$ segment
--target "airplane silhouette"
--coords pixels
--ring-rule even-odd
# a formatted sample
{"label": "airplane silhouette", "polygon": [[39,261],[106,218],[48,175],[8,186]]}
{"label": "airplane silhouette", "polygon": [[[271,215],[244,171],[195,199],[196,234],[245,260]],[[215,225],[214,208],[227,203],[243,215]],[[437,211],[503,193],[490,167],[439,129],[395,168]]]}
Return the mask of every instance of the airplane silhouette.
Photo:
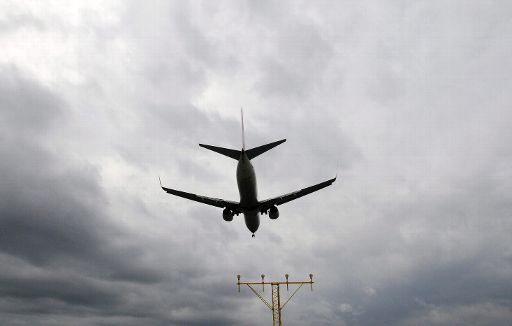
{"label": "airplane silhouette", "polygon": [[245,148],[245,141],[243,117],[243,111],[241,112],[242,126],[242,151],[202,144],[199,144],[199,146],[229,157],[238,161],[236,176],[240,197],[240,202],[231,201],[203,196],[163,187],[160,180],[160,185],[164,191],[170,194],[216,207],[223,208],[223,219],[228,222],[233,220],[233,216],[242,213],[247,227],[252,233],[252,237],[255,237],[255,233],[259,227],[260,223],[259,214],[267,214],[272,219],[277,219],[279,216],[278,206],[329,186],[336,180],[336,177],[309,187],[304,188],[284,195],[259,201],[257,198],[257,185],[255,172],[250,160],[286,141],[286,139],[281,140],[247,150]]}

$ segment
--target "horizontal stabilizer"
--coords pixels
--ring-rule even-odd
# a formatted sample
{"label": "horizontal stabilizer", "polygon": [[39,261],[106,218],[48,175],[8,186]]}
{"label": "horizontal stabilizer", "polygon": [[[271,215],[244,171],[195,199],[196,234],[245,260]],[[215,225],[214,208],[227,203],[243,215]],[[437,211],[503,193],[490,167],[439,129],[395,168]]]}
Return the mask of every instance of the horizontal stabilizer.
{"label": "horizontal stabilizer", "polygon": [[239,160],[241,155],[241,151],[219,147],[213,146],[211,145],[199,144],[199,146],[229,157],[238,161]]}
{"label": "horizontal stabilizer", "polygon": [[252,159],[269,150],[281,144],[287,140],[283,139],[278,141],[264,145],[247,150],[246,149],[246,154],[249,159]]}

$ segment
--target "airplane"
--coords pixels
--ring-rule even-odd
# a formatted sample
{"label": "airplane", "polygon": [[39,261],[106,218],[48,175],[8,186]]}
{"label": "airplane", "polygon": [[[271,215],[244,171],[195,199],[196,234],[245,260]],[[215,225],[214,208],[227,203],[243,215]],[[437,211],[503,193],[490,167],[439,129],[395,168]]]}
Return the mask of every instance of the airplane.
{"label": "airplane", "polygon": [[252,233],[253,239],[260,224],[260,214],[267,214],[272,221],[279,217],[279,213],[278,206],[309,194],[331,185],[336,179],[336,177],[309,187],[304,188],[297,191],[276,197],[263,200],[258,200],[257,195],[257,184],[255,172],[251,160],[271,149],[287,141],[284,139],[247,150],[245,148],[245,135],[243,117],[243,111],[241,112],[242,128],[242,148],[240,151],[226,148],[203,144],[199,144],[199,146],[234,159],[238,161],[236,173],[238,189],[240,197],[240,201],[238,202],[203,196],[164,187],[160,181],[161,188],[166,192],[173,195],[216,207],[223,208],[223,219],[228,222],[232,221],[234,215],[243,214],[246,226]]}

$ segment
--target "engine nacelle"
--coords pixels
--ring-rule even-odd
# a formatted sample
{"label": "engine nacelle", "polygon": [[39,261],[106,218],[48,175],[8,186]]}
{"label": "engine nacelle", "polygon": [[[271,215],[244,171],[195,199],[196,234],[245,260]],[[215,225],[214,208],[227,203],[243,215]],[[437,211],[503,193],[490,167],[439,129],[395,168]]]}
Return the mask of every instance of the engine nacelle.
{"label": "engine nacelle", "polygon": [[277,219],[279,216],[279,211],[277,207],[276,206],[272,206],[269,210],[269,215],[270,219]]}
{"label": "engine nacelle", "polygon": [[234,213],[230,210],[227,208],[226,207],[223,211],[223,219],[228,222],[232,221],[233,219],[233,217]]}

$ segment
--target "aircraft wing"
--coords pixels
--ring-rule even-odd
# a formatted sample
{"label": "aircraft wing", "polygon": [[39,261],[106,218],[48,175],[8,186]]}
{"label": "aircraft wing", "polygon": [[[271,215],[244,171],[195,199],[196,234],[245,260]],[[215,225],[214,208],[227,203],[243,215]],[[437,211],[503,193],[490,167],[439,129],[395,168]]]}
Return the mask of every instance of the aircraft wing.
{"label": "aircraft wing", "polygon": [[280,205],[312,193],[326,187],[331,185],[336,179],[336,178],[331,179],[309,187],[304,188],[300,190],[290,193],[277,197],[264,200],[260,202],[260,211],[265,211],[271,207],[275,205]]}
{"label": "aircraft wing", "polygon": [[237,202],[220,199],[197,195],[195,194],[177,190],[168,188],[161,186],[164,191],[170,194],[191,200],[209,205],[221,208],[228,208],[235,212],[239,212],[239,203]]}

